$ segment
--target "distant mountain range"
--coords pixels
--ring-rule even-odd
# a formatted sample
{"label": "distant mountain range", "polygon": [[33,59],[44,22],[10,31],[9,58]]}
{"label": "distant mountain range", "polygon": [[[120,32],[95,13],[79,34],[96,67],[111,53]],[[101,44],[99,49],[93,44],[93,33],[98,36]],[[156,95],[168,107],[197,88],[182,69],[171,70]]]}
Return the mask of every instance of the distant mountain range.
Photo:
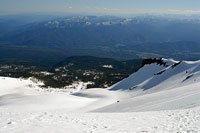
{"label": "distant mountain range", "polygon": [[[170,57],[182,60],[182,59],[195,60],[200,59],[199,45],[200,39],[199,35],[200,33],[200,19],[186,18],[173,18],[162,16],[141,16],[129,18],[123,18],[111,16],[83,16],[53,17],[47,16],[42,19],[41,16],[36,19],[29,19],[25,22],[20,17],[13,19],[7,19],[1,16],[0,19],[0,27],[2,27],[3,31],[0,35],[0,46],[4,51],[0,51],[4,54],[0,54],[0,60],[16,58],[8,55],[8,51],[13,52],[18,56],[17,51],[21,50],[21,54],[24,53],[27,57],[30,56],[32,60],[35,56],[31,53],[40,53],[42,58],[44,57],[44,61],[48,59],[49,54],[61,57],[65,56],[65,57],[77,55],[88,55],[121,59],[147,58],[156,57]],[[31,52],[24,52],[28,50]]]}

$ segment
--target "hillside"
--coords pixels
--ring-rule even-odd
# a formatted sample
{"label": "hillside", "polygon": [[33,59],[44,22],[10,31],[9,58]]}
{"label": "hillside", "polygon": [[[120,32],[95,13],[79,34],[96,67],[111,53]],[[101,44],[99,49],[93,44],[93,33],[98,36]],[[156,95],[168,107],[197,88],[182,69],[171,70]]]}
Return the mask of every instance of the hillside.
{"label": "hillside", "polygon": [[[29,80],[0,77],[0,115],[1,113],[0,128],[0,132],[30,132],[28,131],[35,132],[41,131],[48,132],[53,132],[57,131],[62,132],[69,131],[78,133],[81,132],[150,132],[200,132],[200,121],[199,117],[200,103],[199,99],[200,95],[199,83],[200,79],[200,61],[177,61],[170,59],[150,59],[143,62],[143,67],[125,79],[107,89],[95,88],[87,90],[82,90],[69,95],[70,91],[59,91],[56,89],[42,89],[39,85],[43,83],[38,83],[30,79]],[[39,125],[40,129],[37,128]]]}
{"label": "hillside", "polygon": [[[112,113],[114,110],[118,112],[122,112],[126,111],[131,112],[137,110],[139,110],[138,105],[145,108],[139,111],[157,110],[184,109],[191,107],[199,107],[199,98],[198,100],[199,93],[200,69],[200,61],[177,61],[170,59],[150,59],[143,63],[143,67],[136,72],[131,75],[127,78],[106,89],[95,89],[83,90],[72,95],[84,98],[88,98],[92,100],[97,100],[94,104],[95,108],[101,111],[106,112],[111,110]],[[19,93],[24,92],[22,96],[27,94],[25,92],[30,92],[26,88],[30,88],[30,91],[35,91],[36,95],[38,89],[43,92],[44,91],[48,91],[48,89],[43,89],[39,86],[43,84],[33,78],[26,80],[10,78],[5,78],[1,77],[1,93],[2,98],[7,97],[7,92],[5,96],[5,91],[12,94]],[[95,111],[89,108],[93,107],[86,106],[82,111],[86,109],[88,111]],[[159,103],[155,108],[149,108],[145,105],[153,106],[154,104]],[[54,90],[49,88],[49,92]],[[101,104],[98,106],[98,100]],[[107,105],[104,108],[104,102]],[[169,106],[168,104],[172,104],[174,106]],[[37,85],[37,82],[40,83],[40,85]],[[41,92],[38,94],[43,95]],[[143,104],[137,104],[141,102]],[[38,88],[36,90],[33,88]]]}
{"label": "hillside", "polygon": [[142,64],[143,59],[137,59],[124,61],[120,61],[113,59],[107,58],[103,58],[88,56],[72,56],[74,57],[69,57],[57,62],[53,65],[49,65],[45,67],[44,66],[29,64],[25,61],[23,64],[13,63],[0,64],[0,76],[10,77],[17,78],[28,78],[32,77],[37,79],[44,83],[43,87],[48,88],[46,87],[59,88],[66,88],[68,86],[81,83],[87,88],[105,88],[114,84],[125,78],[140,68]]}

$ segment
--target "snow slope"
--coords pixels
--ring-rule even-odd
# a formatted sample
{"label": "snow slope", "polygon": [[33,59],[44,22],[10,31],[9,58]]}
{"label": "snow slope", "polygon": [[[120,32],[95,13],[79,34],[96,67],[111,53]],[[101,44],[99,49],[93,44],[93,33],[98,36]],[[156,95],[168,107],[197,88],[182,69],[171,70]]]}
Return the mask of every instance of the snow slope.
{"label": "snow slope", "polygon": [[148,133],[196,133],[200,132],[200,109],[189,109],[185,110],[165,111],[147,112],[143,112],[121,113],[66,113],[63,109],[63,111],[48,111],[26,112],[22,113],[18,112],[0,112],[0,132],[3,133],[64,133]]}
{"label": "snow slope", "polygon": [[38,85],[34,83],[30,80],[25,80],[12,78],[8,78],[0,77],[0,109],[8,110],[25,111],[49,110],[61,109],[65,109],[67,111],[75,111],[82,107],[87,105],[94,101],[96,99],[91,99],[83,97],[78,97],[62,92],[55,93],[43,91],[42,89],[38,87]]}
{"label": "snow slope", "polygon": [[118,103],[115,103],[111,105],[107,106],[97,110],[94,111],[97,112],[131,112],[152,111],[165,110],[184,109],[199,107],[200,105],[200,83],[196,83],[191,85],[180,87],[179,87],[175,89],[166,90],[154,93],[146,94],[123,100]]}
{"label": "snow slope", "polygon": [[144,93],[153,93],[159,91],[167,90],[179,87],[184,86],[190,85],[194,83],[198,83],[200,80],[200,61],[188,62],[190,61],[183,61],[179,62],[172,60],[163,59],[164,62],[167,62],[167,66],[157,65],[159,64],[153,63],[155,64],[146,65],[137,72],[131,75],[127,78],[118,83],[110,88],[110,90],[124,90],[128,91],[133,90],[132,92],[137,93],[135,92],[139,91],[143,94]]}
{"label": "snow slope", "polygon": [[168,65],[160,65],[155,63],[146,65],[137,72],[131,75],[127,78],[107,89],[102,89],[98,88],[80,91],[71,95],[69,93],[57,91],[46,91],[40,88],[37,83],[32,82],[30,79],[26,80],[11,78],[0,77],[0,132],[4,132],[8,133],[14,132],[18,133],[25,132],[48,132],[52,133],[57,132],[65,132],[82,133],[86,132],[90,133],[97,132],[99,133],[112,132],[116,133],[133,132],[200,132],[200,61],[191,62],[187,61],[183,61],[181,62],[170,59],[161,59]]}
{"label": "snow slope", "polygon": [[163,59],[163,61],[167,62],[167,66],[163,66],[155,63],[154,64],[146,65],[137,72],[133,74],[126,79],[123,80],[110,88],[109,89],[113,91],[124,91],[128,93],[125,99],[119,99],[120,101],[119,103],[115,103],[111,105],[95,110],[95,111],[100,112],[124,112],[147,111],[167,110],[178,109],[184,109],[196,107],[200,106],[200,61],[191,62],[185,61],[179,62],[172,60]]}

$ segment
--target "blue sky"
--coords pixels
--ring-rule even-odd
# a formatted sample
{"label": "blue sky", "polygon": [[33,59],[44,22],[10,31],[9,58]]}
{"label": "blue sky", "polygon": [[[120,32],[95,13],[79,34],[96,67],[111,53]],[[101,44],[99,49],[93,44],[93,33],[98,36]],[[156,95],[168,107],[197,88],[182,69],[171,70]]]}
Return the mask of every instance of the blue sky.
{"label": "blue sky", "polygon": [[200,0],[0,0],[0,13],[13,13],[46,12],[53,12],[74,13],[89,13],[94,14],[98,13],[105,14],[124,14],[145,13],[177,13],[186,14],[190,13],[193,14],[200,13]]}

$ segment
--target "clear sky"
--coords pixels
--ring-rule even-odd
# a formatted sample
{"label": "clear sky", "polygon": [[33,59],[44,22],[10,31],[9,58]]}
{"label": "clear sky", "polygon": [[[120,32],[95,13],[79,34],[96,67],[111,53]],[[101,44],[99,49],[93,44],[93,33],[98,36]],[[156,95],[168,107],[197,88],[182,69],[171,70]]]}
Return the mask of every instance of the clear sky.
{"label": "clear sky", "polygon": [[0,0],[0,13],[15,13],[46,12],[44,13],[53,12],[75,13],[89,13],[94,14],[98,13],[105,14],[123,14],[144,13],[179,13],[186,14],[190,13],[194,14],[199,13],[200,15],[200,0]]}

